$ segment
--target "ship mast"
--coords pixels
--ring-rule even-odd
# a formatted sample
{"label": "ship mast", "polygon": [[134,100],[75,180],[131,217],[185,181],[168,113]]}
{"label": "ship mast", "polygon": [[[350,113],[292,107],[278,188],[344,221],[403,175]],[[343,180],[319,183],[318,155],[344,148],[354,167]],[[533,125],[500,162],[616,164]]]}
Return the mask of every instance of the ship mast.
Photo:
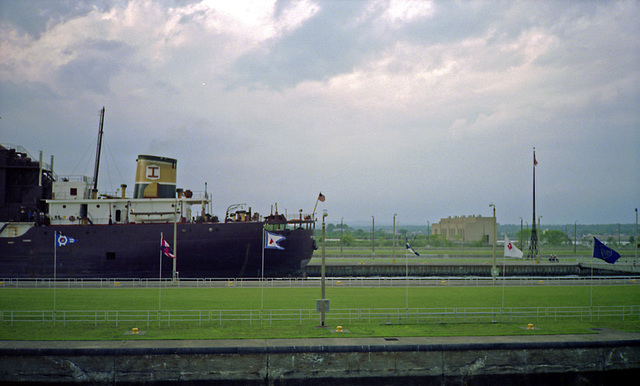
{"label": "ship mast", "polygon": [[99,168],[101,148],[102,139],[103,133],[103,129],[105,109],[104,105],[100,112],[99,131],[97,145],[95,166],[94,170],[94,174],[93,178],[94,182],[92,193],[95,200],[97,197],[97,192]]}

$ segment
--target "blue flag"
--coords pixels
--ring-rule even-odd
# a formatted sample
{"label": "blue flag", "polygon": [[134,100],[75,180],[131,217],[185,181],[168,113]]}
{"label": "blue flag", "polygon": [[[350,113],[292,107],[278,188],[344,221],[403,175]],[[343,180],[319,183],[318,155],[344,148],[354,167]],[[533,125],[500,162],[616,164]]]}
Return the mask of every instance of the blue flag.
{"label": "blue flag", "polygon": [[76,242],[76,240],[70,237],[65,236],[61,234],[56,234],[56,247],[59,247],[66,246],[75,242]]}
{"label": "blue flag", "polygon": [[596,238],[594,236],[594,246],[593,257],[601,259],[608,263],[613,264],[621,257],[619,253],[610,248],[606,246]]}

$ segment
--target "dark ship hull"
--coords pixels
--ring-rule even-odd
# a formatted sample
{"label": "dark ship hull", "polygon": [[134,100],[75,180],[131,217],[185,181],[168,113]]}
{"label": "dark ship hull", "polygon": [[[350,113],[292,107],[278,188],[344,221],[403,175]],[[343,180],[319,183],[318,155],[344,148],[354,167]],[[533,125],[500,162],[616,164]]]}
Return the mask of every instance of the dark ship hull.
{"label": "dark ship hull", "polygon": [[[88,179],[77,181],[56,177],[51,167],[35,160],[24,151],[0,145],[0,278],[158,278],[161,272],[163,278],[219,278],[300,276],[315,250],[313,215],[289,220],[277,212],[265,218],[246,210],[230,211],[229,207],[222,223],[216,217],[203,213],[196,217],[184,208],[194,204],[209,205],[207,193],[201,198],[192,197],[192,192],[175,188],[176,160],[152,156],[139,156],[137,174],[143,176],[146,170],[152,177],[169,176],[169,182],[158,178],[144,183],[136,182],[137,197],[126,198],[123,184],[122,197],[88,197]],[[279,249],[262,248],[265,229],[284,238],[279,241]],[[161,236],[175,248],[176,259],[169,257],[161,256]],[[75,239],[75,243],[55,248],[55,233]],[[174,229],[178,230],[174,246]]]}
{"label": "dark ship hull", "polygon": [[[161,262],[163,278],[172,278],[173,259],[165,256],[160,257],[160,238],[162,233],[167,241],[173,243],[174,225],[170,223],[160,224],[98,225],[76,226],[47,226],[33,227],[22,236],[1,241],[0,262],[0,275],[6,278],[54,278],[54,247],[57,278],[159,278]],[[177,272],[181,278],[215,278],[262,277],[262,234],[265,223],[259,222],[224,223],[179,223],[176,253]],[[285,249],[264,249],[264,277],[299,276],[311,258],[315,247],[312,229],[288,229],[272,231],[285,237],[279,244]],[[55,248],[54,236],[56,231],[76,240],[73,244]]]}

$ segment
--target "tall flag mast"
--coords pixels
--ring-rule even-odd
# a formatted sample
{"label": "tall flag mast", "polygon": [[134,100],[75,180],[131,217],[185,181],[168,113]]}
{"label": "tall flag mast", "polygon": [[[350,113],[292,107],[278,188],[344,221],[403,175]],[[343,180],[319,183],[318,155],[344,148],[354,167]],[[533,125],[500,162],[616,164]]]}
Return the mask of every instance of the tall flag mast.
{"label": "tall flag mast", "polygon": [[533,149],[533,215],[531,235],[531,240],[528,253],[528,259],[536,259],[538,254],[538,240],[536,226],[536,221],[535,202],[536,204],[535,195],[535,168],[538,163],[535,156],[535,146]]}

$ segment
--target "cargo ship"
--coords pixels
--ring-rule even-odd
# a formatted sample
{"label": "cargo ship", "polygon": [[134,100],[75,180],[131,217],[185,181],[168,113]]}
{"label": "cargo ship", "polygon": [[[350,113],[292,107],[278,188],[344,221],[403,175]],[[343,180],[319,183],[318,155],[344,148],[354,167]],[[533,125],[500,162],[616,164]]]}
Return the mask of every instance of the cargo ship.
{"label": "cargo ship", "polygon": [[[0,144],[0,278],[174,278],[294,277],[302,275],[316,248],[314,237],[314,214],[298,213],[291,219],[276,210],[263,217],[244,204],[229,205],[222,219],[210,214],[211,198],[206,189],[199,196],[190,190],[176,189],[177,159],[151,155],[139,155],[137,159],[136,179],[132,197],[126,196],[126,185],[122,185],[117,195],[98,194],[96,187],[99,149],[94,177],[59,177],[54,174],[51,166],[33,158],[22,148]],[[172,248],[172,253],[162,253],[162,240]]]}

